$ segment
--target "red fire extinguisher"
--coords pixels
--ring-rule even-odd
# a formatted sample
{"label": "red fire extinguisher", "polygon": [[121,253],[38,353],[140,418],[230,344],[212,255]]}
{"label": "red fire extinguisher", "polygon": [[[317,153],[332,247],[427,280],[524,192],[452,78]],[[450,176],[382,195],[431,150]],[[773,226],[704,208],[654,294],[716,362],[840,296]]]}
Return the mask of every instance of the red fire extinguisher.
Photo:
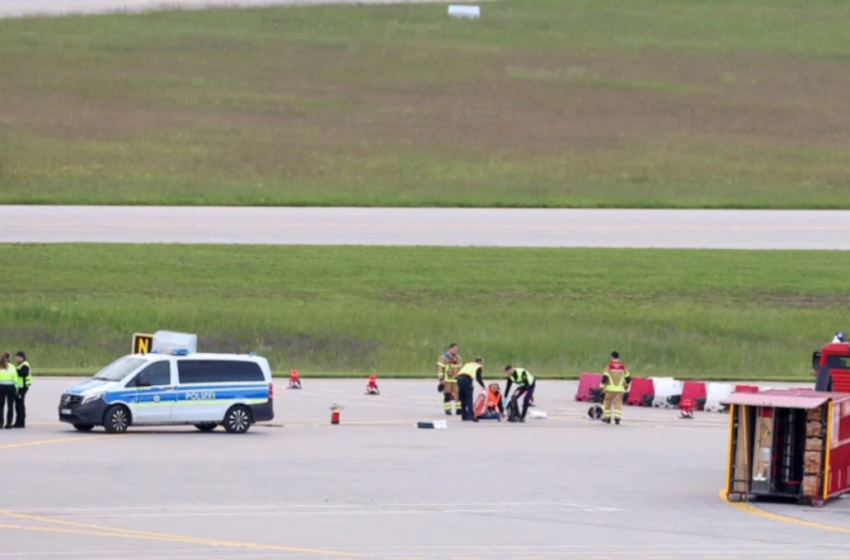
{"label": "red fire extinguisher", "polygon": [[331,408],[331,424],[336,425],[340,424],[340,413],[343,407],[335,404]]}

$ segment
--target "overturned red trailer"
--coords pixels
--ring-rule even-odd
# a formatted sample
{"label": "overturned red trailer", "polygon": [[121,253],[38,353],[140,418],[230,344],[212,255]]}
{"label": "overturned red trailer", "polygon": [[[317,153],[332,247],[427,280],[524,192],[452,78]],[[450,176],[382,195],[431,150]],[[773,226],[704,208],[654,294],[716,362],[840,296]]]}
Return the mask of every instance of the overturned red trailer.
{"label": "overturned red trailer", "polygon": [[726,495],[731,500],[745,500],[762,497],[791,499],[816,506],[823,505],[828,499],[850,491],[850,394],[796,390],[772,390],[754,393],[733,393],[724,403],[730,406],[729,449]]}

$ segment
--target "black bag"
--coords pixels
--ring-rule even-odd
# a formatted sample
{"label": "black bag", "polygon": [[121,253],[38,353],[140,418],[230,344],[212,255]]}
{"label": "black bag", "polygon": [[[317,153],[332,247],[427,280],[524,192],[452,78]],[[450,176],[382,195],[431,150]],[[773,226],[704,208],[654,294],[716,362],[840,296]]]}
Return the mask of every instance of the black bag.
{"label": "black bag", "polygon": [[513,397],[509,401],[507,407],[507,422],[519,422],[521,419],[521,413],[518,401],[519,395],[515,393]]}

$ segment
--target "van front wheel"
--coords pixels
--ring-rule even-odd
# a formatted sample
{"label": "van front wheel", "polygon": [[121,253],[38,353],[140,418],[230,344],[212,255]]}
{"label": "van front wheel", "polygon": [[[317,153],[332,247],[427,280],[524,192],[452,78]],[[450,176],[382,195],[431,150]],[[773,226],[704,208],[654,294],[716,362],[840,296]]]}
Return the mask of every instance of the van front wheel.
{"label": "van front wheel", "polygon": [[226,413],[223,424],[227,433],[240,434],[247,432],[251,426],[252,420],[250,411],[244,406],[238,405],[230,408]]}
{"label": "van front wheel", "polygon": [[129,410],[123,406],[117,405],[108,408],[104,416],[104,427],[108,433],[122,433],[126,432],[131,422]]}

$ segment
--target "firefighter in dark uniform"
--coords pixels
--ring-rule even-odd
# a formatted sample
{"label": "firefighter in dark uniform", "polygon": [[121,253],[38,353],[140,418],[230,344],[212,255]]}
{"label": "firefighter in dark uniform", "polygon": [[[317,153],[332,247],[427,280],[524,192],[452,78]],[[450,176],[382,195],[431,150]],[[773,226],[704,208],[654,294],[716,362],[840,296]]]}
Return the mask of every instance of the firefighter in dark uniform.
{"label": "firefighter in dark uniform", "polygon": [[13,428],[25,428],[26,416],[26,406],[25,399],[29,389],[32,384],[32,370],[23,351],[18,351],[15,357],[17,373],[17,391],[15,403],[15,411],[16,419]]}

